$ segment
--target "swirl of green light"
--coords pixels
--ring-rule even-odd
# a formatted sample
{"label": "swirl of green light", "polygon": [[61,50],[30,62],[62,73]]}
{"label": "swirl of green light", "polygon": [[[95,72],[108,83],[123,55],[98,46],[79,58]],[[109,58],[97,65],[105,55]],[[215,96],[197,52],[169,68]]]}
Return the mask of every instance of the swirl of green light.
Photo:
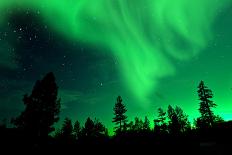
{"label": "swirl of green light", "polygon": [[[149,95],[157,85],[160,78],[175,74],[175,68],[170,59],[186,60],[199,53],[207,44],[208,40],[212,37],[211,28],[213,21],[216,16],[218,11],[228,4],[230,0],[149,0],[32,0],[0,0],[0,13],[3,14],[6,9],[15,7],[39,9],[43,17],[56,31],[61,33],[68,38],[106,47],[110,48],[112,53],[118,58],[122,77],[130,90],[142,103],[149,103]],[[5,19],[2,16],[0,23]]]}

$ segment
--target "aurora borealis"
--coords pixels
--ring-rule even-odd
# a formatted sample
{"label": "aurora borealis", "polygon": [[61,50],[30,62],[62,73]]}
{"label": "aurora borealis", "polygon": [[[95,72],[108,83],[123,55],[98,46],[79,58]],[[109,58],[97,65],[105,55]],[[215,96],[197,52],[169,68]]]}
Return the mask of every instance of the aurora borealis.
{"label": "aurora borealis", "polygon": [[42,0],[38,1],[22,0],[1,0],[0,5],[0,50],[1,90],[0,103],[1,117],[8,117],[19,113],[22,109],[21,96],[25,93],[29,93],[35,81],[40,78],[48,71],[54,71],[60,87],[60,95],[62,99],[62,115],[82,120],[89,116],[96,117],[103,121],[107,126],[111,127],[112,109],[117,95],[121,95],[128,109],[128,115],[132,119],[136,116],[143,117],[147,115],[152,120],[156,115],[156,108],[161,107],[166,108],[168,104],[181,106],[192,119],[197,115],[198,104],[196,89],[199,81],[203,79],[215,94],[214,100],[218,106],[216,111],[226,119],[232,119],[232,109],[230,105],[232,101],[232,79],[231,66],[232,32],[231,28],[232,4],[231,0],[194,0],[190,1],[180,0],[110,0],[101,0],[93,1],[81,0],[77,1],[73,0]]}

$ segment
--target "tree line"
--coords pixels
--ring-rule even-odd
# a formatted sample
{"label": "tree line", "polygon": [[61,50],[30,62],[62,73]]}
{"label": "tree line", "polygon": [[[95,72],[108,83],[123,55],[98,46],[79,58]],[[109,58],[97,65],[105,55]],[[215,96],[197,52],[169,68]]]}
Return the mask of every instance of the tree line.
{"label": "tree line", "polygon": [[[83,127],[77,119],[74,123],[70,118],[66,117],[64,120],[61,128],[55,131],[54,124],[59,121],[60,106],[61,108],[60,101],[61,101],[58,97],[58,87],[56,83],[54,74],[50,71],[43,79],[36,82],[30,95],[24,95],[23,100],[25,107],[24,111],[17,117],[12,119],[12,123],[15,127],[15,131],[24,137],[26,137],[26,140],[34,143],[43,143],[51,140],[55,143],[64,144],[68,144],[103,143],[110,143],[114,142],[119,143],[135,143],[136,141],[141,142],[152,143],[165,141],[169,141],[174,138],[175,140],[183,138],[190,140],[201,141],[203,137],[208,139],[213,137],[217,138],[224,134],[228,134],[228,132],[231,128],[231,123],[223,120],[223,118],[218,115],[214,114],[213,110],[216,106],[212,99],[213,95],[212,90],[207,87],[203,81],[200,81],[197,92],[199,97],[199,111],[201,115],[194,120],[194,125],[191,124],[186,113],[178,106],[173,107],[170,104],[166,110],[159,108],[157,110],[157,118],[154,119],[154,128],[151,128],[150,121],[146,115],[143,119],[136,117],[135,116],[134,121],[128,121],[127,110],[126,105],[124,104],[121,96],[117,97],[113,110],[114,116],[111,121],[115,124],[114,130],[114,134],[111,138],[108,133],[108,130],[103,123],[96,119],[87,118]],[[1,131],[7,127],[1,126]],[[56,134],[51,135],[52,131]]]}

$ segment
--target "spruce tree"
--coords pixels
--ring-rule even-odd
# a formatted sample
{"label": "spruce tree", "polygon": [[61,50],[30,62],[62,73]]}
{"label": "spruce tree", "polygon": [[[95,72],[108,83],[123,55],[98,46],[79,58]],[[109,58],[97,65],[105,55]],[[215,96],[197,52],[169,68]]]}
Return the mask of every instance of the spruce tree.
{"label": "spruce tree", "polygon": [[127,121],[127,117],[125,113],[127,112],[127,110],[125,106],[122,102],[122,100],[121,96],[118,96],[114,108],[113,107],[115,118],[114,116],[112,123],[113,121],[116,125],[115,130],[116,128],[116,132],[121,132],[123,127],[125,127]]}
{"label": "spruce tree", "polygon": [[213,97],[213,95],[212,90],[211,90],[206,86],[205,85],[203,81],[201,81],[198,87],[198,94],[200,102],[200,106],[199,111],[201,115],[201,117],[197,119],[198,128],[199,127],[212,127],[212,124],[213,126],[215,116],[212,110],[212,108],[215,108],[216,106],[216,104],[211,100]]}

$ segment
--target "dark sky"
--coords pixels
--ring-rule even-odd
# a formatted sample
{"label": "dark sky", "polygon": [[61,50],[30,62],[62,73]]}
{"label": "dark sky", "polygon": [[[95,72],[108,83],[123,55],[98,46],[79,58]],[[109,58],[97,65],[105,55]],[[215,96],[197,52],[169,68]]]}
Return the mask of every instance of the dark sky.
{"label": "dark sky", "polygon": [[[102,0],[102,5],[94,7],[86,2],[82,6],[77,4],[70,8],[66,2],[31,2],[24,0],[22,4],[12,5],[6,1],[0,2],[0,56],[0,118],[10,118],[19,115],[23,109],[22,96],[26,93],[30,93],[36,80],[41,79],[46,73],[51,71],[55,73],[56,78],[62,103],[61,120],[66,116],[82,121],[89,116],[96,117],[112,129],[113,106],[117,96],[121,95],[128,109],[129,120],[137,116],[142,118],[147,115],[152,121],[156,115],[156,108],[161,107],[166,108],[169,104],[181,106],[189,116],[191,120],[198,115],[198,107],[197,86],[200,80],[204,80],[206,84],[212,89],[215,95],[214,100],[218,106],[215,112],[227,119],[232,119],[232,74],[231,70],[232,48],[232,6],[231,2],[224,0],[219,4],[215,1],[190,1],[191,6],[181,0],[175,5],[170,2],[161,3],[161,1],[157,0],[150,5],[148,0],[143,2],[138,0],[131,9],[130,4],[123,3],[107,4]],[[104,5],[105,12],[100,11]]]}

